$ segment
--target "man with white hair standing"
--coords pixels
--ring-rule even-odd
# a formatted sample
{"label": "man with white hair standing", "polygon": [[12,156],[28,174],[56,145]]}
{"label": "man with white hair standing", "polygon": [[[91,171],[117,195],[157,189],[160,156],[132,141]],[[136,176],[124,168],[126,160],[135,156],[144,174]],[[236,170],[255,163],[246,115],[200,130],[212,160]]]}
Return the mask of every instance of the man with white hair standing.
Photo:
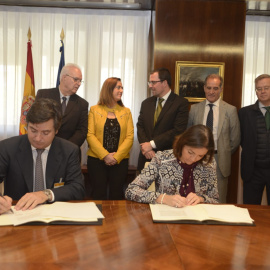
{"label": "man with white hair standing", "polygon": [[77,64],[69,63],[64,66],[61,71],[60,76],[60,84],[58,88],[44,89],[38,90],[36,97],[36,101],[40,98],[49,98],[54,100],[60,103],[62,107],[62,123],[60,128],[57,134],[57,136],[65,139],[70,141],[75,144],[79,147],[83,144],[85,140],[87,135],[88,123],[88,102],[76,94],[78,90],[82,83],[82,73],[80,68]]}

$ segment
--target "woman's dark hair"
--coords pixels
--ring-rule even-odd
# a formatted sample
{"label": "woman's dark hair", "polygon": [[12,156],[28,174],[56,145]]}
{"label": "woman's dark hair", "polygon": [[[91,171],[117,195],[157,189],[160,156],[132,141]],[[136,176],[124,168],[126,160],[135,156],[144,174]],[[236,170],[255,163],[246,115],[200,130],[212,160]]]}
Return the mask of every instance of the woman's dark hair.
{"label": "woman's dark hair", "polygon": [[[100,96],[99,98],[98,105],[105,105],[109,107],[113,104],[113,99],[114,101],[113,94],[114,89],[116,86],[118,81],[122,82],[120,78],[112,77],[107,79],[104,82],[100,92]],[[124,106],[121,99],[120,101],[116,102],[121,106],[124,107]]]}
{"label": "woman's dark hair", "polygon": [[206,148],[208,151],[205,156],[200,160],[202,161],[200,162],[205,161],[209,164],[212,160],[214,155],[214,141],[212,131],[207,127],[203,125],[194,125],[189,128],[175,139],[173,147],[173,152],[176,157],[179,158],[182,156],[182,151],[184,146],[188,146],[196,148]]}
{"label": "woman's dark hair", "polygon": [[32,105],[26,116],[26,120],[27,124],[30,123],[37,124],[46,122],[53,118],[54,121],[54,125],[55,131],[58,131],[61,125],[62,115],[61,107],[59,103],[58,103],[54,100],[45,98],[41,98],[41,99],[36,100]]}

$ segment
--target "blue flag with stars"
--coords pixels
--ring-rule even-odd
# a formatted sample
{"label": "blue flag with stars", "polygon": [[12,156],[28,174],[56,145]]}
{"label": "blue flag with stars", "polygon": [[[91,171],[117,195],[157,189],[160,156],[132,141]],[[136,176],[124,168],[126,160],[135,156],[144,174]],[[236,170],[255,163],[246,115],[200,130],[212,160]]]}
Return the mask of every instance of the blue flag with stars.
{"label": "blue flag with stars", "polygon": [[61,41],[62,45],[61,46],[59,52],[60,50],[61,55],[59,65],[58,73],[57,78],[56,87],[58,87],[60,83],[60,74],[63,67],[64,66],[65,66],[64,48],[64,44],[62,40]]}

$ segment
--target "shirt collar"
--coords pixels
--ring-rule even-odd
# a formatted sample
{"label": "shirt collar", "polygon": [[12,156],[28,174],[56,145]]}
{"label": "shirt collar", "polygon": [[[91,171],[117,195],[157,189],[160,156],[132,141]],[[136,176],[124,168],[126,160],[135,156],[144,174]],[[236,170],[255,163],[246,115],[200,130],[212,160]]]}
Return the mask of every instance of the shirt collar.
{"label": "shirt collar", "polygon": [[169,92],[168,90],[168,94],[167,92],[163,97],[160,97],[164,99],[164,101],[166,101],[171,93],[171,88]]}
{"label": "shirt collar", "polygon": [[[45,148],[46,151],[50,151],[49,150],[51,146],[51,144]],[[38,148],[35,148],[35,147],[31,145],[32,152],[33,151],[34,151]]]}
{"label": "shirt collar", "polygon": [[68,99],[69,101],[70,96],[64,96],[60,90],[60,89],[59,87],[60,99],[61,101],[62,99],[62,97],[66,97],[68,102]]}
{"label": "shirt collar", "polygon": [[221,96],[218,100],[213,103],[209,102],[206,98],[206,105],[207,107],[209,103],[210,105],[210,103],[216,105],[214,106],[219,107]]}
{"label": "shirt collar", "polygon": [[269,107],[264,105],[259,101],[258,100],[259,108],[262,109],[266,110],[265,107]]}

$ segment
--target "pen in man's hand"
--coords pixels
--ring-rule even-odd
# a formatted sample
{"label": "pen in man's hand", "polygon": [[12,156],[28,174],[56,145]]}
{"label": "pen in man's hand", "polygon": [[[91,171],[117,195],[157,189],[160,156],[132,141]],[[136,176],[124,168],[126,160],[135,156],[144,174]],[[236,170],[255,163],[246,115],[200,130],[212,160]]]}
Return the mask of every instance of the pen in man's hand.
{"label": "pen in man's hand", "polygon": [[[6,200],[4,196],[0,193],[0,197],[1,197]],[[12,208],[8,209],[14,214],[14,212]]]}

